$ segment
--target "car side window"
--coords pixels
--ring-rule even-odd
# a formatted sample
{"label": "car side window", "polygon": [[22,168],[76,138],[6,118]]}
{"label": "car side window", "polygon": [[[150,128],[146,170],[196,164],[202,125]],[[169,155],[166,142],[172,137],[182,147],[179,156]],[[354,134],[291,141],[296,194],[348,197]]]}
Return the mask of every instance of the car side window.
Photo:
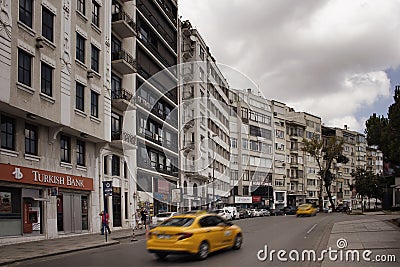
{"label": "car side window", "polygon": [[216,226],[220,223],[225,221],[221,218],[216,216],[210,216],[209,219],[209,226]]}
{"label": "car side window", "polygon": [[211,216],[206,216],[208,217],[205,217],[201,219],[200,219],[199,223],[201,227],[208,227],[209,225],[209,217]]}

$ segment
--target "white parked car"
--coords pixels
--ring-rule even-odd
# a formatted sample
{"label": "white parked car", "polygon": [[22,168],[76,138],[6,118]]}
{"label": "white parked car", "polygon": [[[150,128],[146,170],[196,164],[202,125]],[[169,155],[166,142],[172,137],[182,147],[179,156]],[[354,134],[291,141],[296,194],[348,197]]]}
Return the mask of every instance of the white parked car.
{"label": "white parked car", "polygon": [[260,217],[261,215],[259,210],[257,209],[250,209],[251,218],[252,217]]}
{"label": "white parked car", "polygon": [[218,209],[211,212],[214,213],[222,217],[227,220],[232,220],[232,215],[228,209],[224,208],[220,209]]}
{"label": "white parked car", "polygon": [[224,209],[226,209],[230,212],[232,219],[233,220],[238,219],[240,218],[239,213],[239,212],[236,207],[224,207]]}
{"label": "white parked car", "polygon": [[156,224],[157,224],[164,221],[165,220],[171,217],[180,214],[177,212],[160,212],[162,213],[158,213],[155,217],[155,220]]}
{"label": "white parked car", "polygon": [[270,216],[270,214],[269,210],[265,209],[261,209],[259,212],[260,212],[260,216]]}

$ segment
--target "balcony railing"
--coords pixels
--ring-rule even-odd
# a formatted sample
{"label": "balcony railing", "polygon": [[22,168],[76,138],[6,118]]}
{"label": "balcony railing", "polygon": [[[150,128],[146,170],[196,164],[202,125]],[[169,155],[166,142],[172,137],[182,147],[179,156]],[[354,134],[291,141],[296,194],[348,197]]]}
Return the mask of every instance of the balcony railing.
{"label": "balcony railing", "polygon": [[134,31],[136,29],[136,25],[132,18],[124,11],[122,9],[120,12],[112,14],[112,22],[114,22],[122,20],[126,22]]}
{"label": "balcony railing", "polygon": [[121,99],[129,101],[131,101],[133,96],[130,92],[124,89],[120,88],[121,89],[112,90],[111,95],[113,100],[114,99]]}
{"label": "balcony railing", "polygon": [[[139,40],[141,40],[143,44],[149,51],[153,53],[153,54],[163,65],[167,67],[167,68],[173,66],[163,57],[162,57],[157,48],[156,48],[150,43],[149,43],[147,39],[143,37],[143,35],[139,34],[141,35],[138,35]],[[171,68],[170,70],[172,71],[174,75],[176,75],[176,71],[175,68]]]}
{"label": "balcony railing", "polygon": [[164,0],[157,0],[157,1],[159,5],[163,10],[168,17],[173,23],[175,26],[177,22],[177,21],[173,14],[172,13],[167,7]]}
{"label": "balcony railing", "polygon": [[123,74],[133,73],[136,72],[137,65],[136,62],[130,54],[124,50],[119,50],[121,51],[113,51],[111,57],[112,61],[117,61],[121,60],[127,65],[129,65],[125,67],[121,66],[115,66],[119,72],[120,71]]}

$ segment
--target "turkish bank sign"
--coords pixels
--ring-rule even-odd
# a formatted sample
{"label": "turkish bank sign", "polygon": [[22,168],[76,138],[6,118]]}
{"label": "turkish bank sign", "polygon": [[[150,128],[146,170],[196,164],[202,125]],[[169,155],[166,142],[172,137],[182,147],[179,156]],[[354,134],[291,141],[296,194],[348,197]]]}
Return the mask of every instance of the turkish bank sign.
{"label": "turkish bank sign", "polygon": [[4,181],[21,183],[45,186],[65,188],[80,190],[85,190],[89,191],[93,190],[93,179],[88,178],[74,175],[70,174],[65,174],[30,168],[6,164],[0,164],[0,180]]}

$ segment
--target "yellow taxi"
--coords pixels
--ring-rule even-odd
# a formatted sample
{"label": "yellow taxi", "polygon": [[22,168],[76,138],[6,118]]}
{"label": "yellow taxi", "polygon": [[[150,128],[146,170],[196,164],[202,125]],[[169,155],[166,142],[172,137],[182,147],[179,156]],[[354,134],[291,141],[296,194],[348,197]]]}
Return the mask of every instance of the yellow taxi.
{"label": "yellow taxi", "polygon": [[222,249],[231,248],[236,250],[241,248],[243,237],[240,227],[229,222],[215,214],[201,213],[176,215],[166,220],[156,227],[149,231],[147,239],[147,249],[150,253],[154,253],[157,258],[163,259],[170,254],[190,254],[195,255],[198,259],[202,260],[206,259],[209,253]]}
{"label": "yellow taxi", "polygon": [[315,216],[317,212],[317,209],[311,204],[301,204],[297,209],[296,213],[297,217],[302,216],[308,215],[309,216]]}

